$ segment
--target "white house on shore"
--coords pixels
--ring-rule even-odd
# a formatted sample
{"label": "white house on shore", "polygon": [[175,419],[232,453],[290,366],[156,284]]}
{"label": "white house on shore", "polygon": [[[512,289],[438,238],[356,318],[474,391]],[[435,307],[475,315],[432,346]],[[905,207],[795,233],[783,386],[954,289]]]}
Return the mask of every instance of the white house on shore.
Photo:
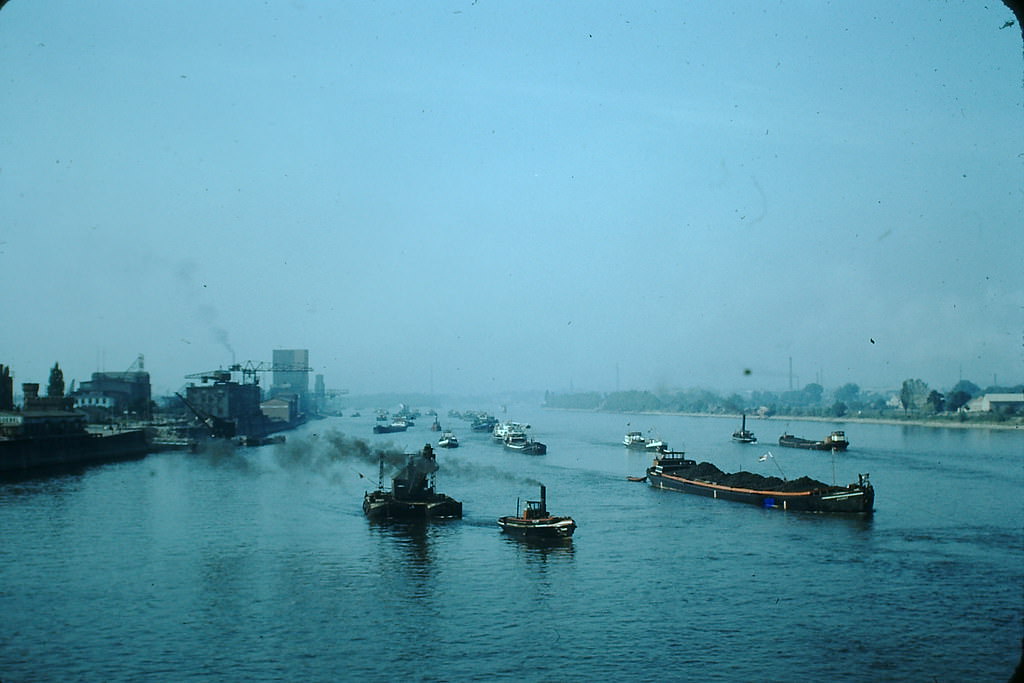
{"label": "white house on shore", "polygon": [[967,412],[992,412],[1012,408],[1018,410],[1024,409],[1024,393],[995,393],[993,394],[987,394],[974,398],[964,405],[963,410]]}

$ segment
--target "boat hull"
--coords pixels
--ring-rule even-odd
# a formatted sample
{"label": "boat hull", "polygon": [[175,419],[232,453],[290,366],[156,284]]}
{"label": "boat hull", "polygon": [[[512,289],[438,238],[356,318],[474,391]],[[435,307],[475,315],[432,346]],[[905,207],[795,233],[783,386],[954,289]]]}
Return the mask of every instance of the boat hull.
{"label": "boat hull", "polygon": [[653,467],[647,470],[647,480],[652,487],[754,505],[765,508],[811,512],[836,513],[870,513],[873,509],[874,492],[872,486],[828,487],[811,491],[787,492],[737,488],[703,481],[688,479],[683,475],[659,472]]}
{"label": "boat hull", "polygon": [[849,444],[844,438],[840,440],[836,440],[831,437],[817,441],[794,436],[789,434],[785,434],[779,437],[779,446],[799,449],[829,451],[846,451]]}
{"label": "boat hull", "polygon": [[572,518],[555,518],[536,520],[530,520],[514,517],[500,517],[497,523],[503,532],[516,537],[534,539],[546,539],[567,538],[572,536],[577,526]]}
{"label": "boat hull", "polygon": [[462,503],[444,494],[438,494],[427,500],[404,500],[395,498],[391,493],[379,491],[365,493],[363,507],[364,514],[370,519],[377,521],[421,521],[435,519],[457,519],[462,517]]}
{"label": "boat hull", "polygon": [[372,431],[376,434],[391,433],[404,432],[407,430],[407,426],[391,425],[375,425]]}
{"label": "boat hull", "polygon": [[518,452],[531,455],[541,455],[546,454],[546,445],[540,442],[512,443],[507,442],[504,444],[507,449]]}
{"label": "boat hull", "polygon": [[85,433],[9,439],[0,439],[0,473],[14,473],[140,458],[154,450],[150,437],[145,430],[138,429],[102,434]]}

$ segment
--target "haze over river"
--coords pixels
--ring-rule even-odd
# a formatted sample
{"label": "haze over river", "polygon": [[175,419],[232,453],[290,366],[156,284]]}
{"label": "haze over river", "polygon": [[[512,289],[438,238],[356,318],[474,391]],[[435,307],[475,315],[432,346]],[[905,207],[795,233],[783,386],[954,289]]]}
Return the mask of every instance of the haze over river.
{"label": "haze over river", "polygon": [[[287,444],[204,454],[164,453],[58,476],[0,483],[0,679],[5,683],[52,680],[565,681],[621,680],[782,681],[1007,681],[1020,658],[1024,601],[1024,441],[1017,431],[747,420],[762,443],[744,446],[729,441],[738,419],[579,413],[510,406],[499,418],[530,422],[532,435],[549,446],[547,456],[514,454],[441,411],[441,423],[458,434],[462,447],[438,452],[437,489],[464,502],[465,519],[415,529],[372,525],[361,514],[363,492],[377,485],[377,464],[340,454],[333,446],[339,433],[412,452],[438,440],[425,416],[405,434],[372,435],[373,415],[324,419],[287,434]],[[876,489],[876,513],[866,518],[791,513],[658,490],[625,479],[643,473],[650,457],[621,447],[629,429],[651,432],[692,457],[731,470],[813,477],[846,485],[868,471]],[[536,481],[546,484],[550,511],[574,517],[580,526],[570,544],[541,548],[502,536],[494,521],[538,493]],[[773,446],[783,431],[815,439],[845,428],[852,447],[839,455]]]}

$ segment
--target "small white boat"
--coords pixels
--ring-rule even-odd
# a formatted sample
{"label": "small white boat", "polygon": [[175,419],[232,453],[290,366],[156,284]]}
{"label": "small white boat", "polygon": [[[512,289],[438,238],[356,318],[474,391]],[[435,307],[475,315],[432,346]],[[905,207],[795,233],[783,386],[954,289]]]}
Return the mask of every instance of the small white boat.
{"label": "small white boat", "polygon": [[667,443],[659,439],[644,437],[640,431],[631,431],[627,432],[623,440],[623,445],[627,448],[634,450],[641,450],[659,452],[667,451],[669,447]]}
{"label": "small white boat", "polygon": [[495,424],[491,434],[496,441],[504,442],[511,433],[515,432],[524,432],[531,427],[529,424],[515,422],[509,421],[505,421],[507,422]]}

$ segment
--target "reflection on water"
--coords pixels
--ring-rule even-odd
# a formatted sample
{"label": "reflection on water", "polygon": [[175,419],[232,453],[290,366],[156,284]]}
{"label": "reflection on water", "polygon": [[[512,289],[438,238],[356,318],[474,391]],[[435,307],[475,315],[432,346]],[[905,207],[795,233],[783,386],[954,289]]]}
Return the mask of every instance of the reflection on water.
{"label": "reflection on water", "polygon": [[539,555],[558,554],[572,554],[574,550],[573,541],[572,537],[560,538],[537,538],[521,537],[508,534],[501,534],[507,544],[517,547],[526,549],[529,552],[534,552]]}
{"label": "reflection on water", "polygon": [[501,534],[506,545],[514,550],[520,559],[524,561],[526,568],[541,575],[545,573],[550,565],[574,561],[575,549],[572,538],[537,539],[516,537],[506,534]]}
{"label": "reflection on water", "polygon": [[435,589],[435,572],[433,549],[435,527],[430,523],[424,522],[404,523],[368,521],[370,533],[381,541],[378,557],[378,574],[382,577],[391,577],[395,579],[390,589],[397,594],[414,599],[431,598]]}

